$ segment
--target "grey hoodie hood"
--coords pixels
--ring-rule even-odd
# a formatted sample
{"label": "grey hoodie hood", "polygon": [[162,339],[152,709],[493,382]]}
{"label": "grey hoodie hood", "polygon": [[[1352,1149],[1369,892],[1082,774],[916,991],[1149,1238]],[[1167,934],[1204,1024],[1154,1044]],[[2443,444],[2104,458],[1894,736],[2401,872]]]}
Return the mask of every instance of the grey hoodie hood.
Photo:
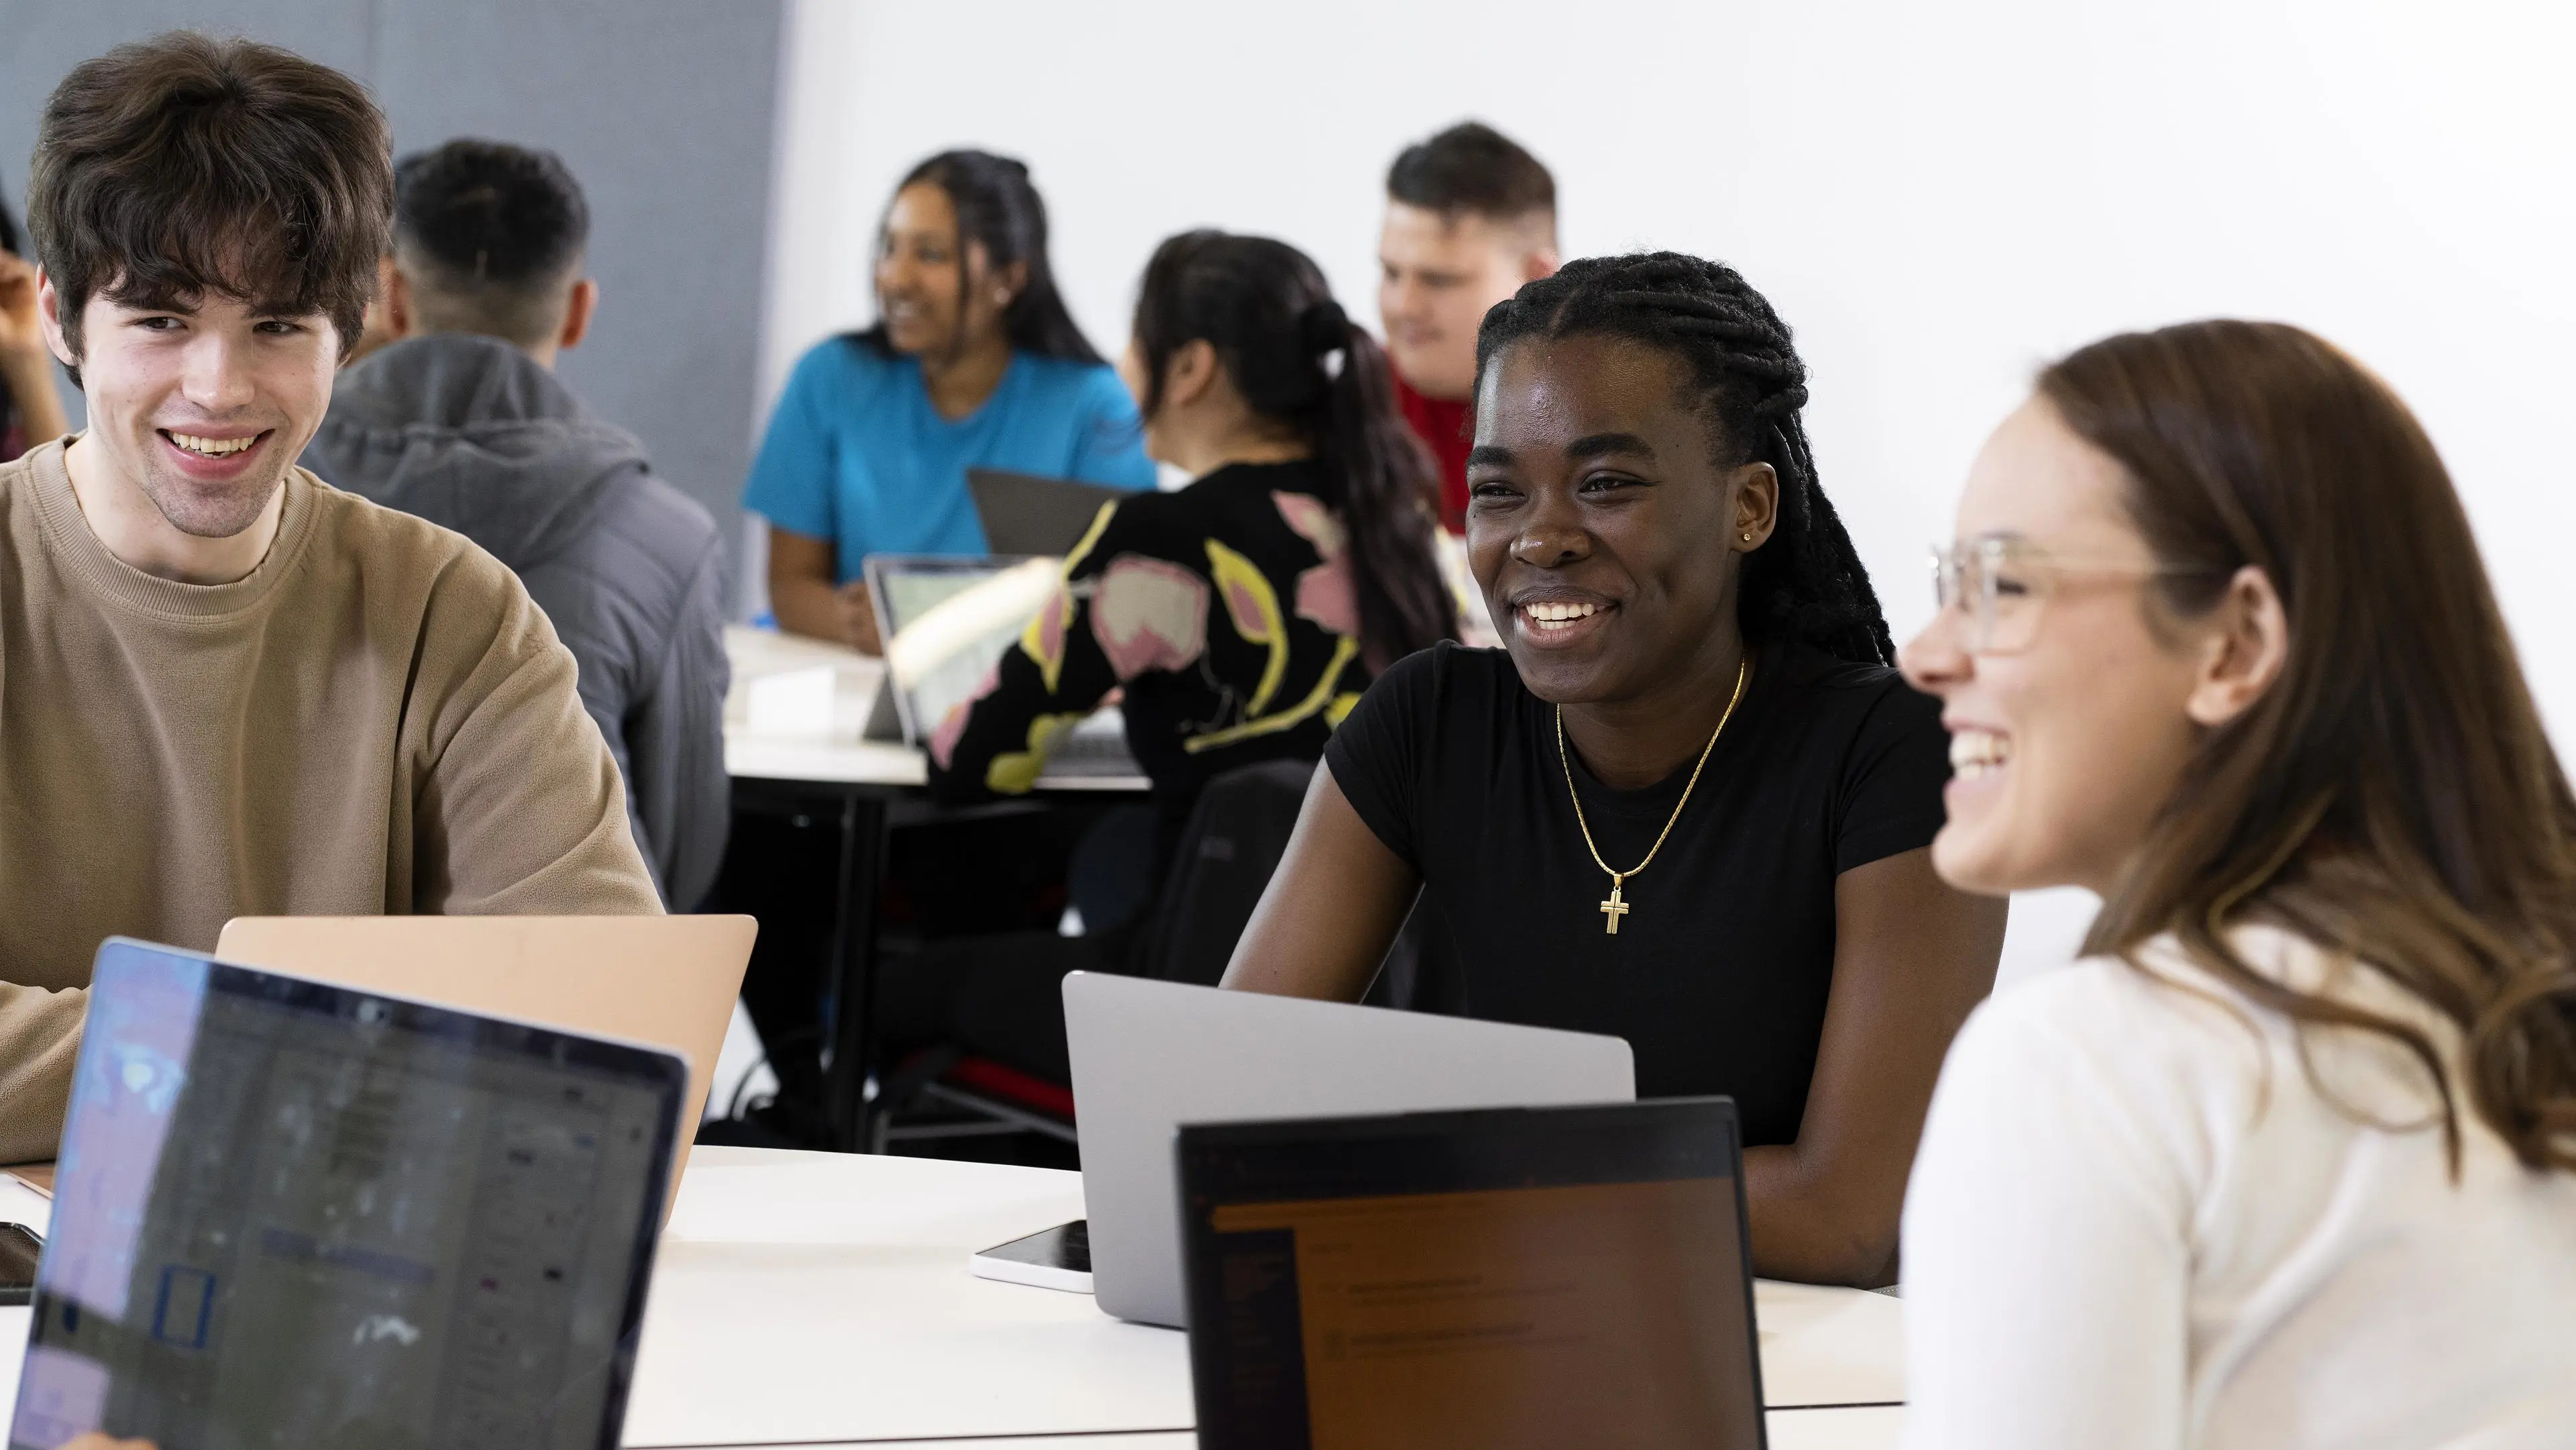
{"label": "grey hoodie hood", "polygon": [[474,538],[520,574],[553,558],[589,528],[612,479],[622,471],[650,467],[641,442],[624,430],[590,416],[554,374],[507,341],[469,334],[435,334],[398,341],[343,372],[335,382],[329,413],[301,461],[329,483],[382,504],[427,518]]}

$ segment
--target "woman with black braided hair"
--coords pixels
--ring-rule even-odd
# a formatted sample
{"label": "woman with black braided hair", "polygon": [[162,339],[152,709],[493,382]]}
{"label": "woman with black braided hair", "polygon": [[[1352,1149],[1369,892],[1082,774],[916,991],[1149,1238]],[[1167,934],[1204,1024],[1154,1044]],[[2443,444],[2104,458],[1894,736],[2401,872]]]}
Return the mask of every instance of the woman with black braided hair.
{"label": "woman with black braided hair", "polygon": [[1467,536],[1474,573],[1507,644],[1501,652],[1438,646],[1387,671],[1330,741],[1289,851],[1227,972],[1229,987],[1357,1000],[1419,895],[1455,951],[1462,998],[1441,1005],[1477,1017],[1615,1034],[1633,1045],[1641,1096],[1730,1093],[1742,1114],[1755,1267],[1770,1276],[1871,1285],[1891,1280],[1906,1174],[1947,1042],[1993,981],[2005,911],[1941,884],[1925,849],[1942,824],[1948,746],[1935,703],[1904,686],[1871,584],[1817,478],[1802,426],[1805,370],[1773,308],[1729,267],[1671,253],[1578,261],[1490,311],[1482,324]]}

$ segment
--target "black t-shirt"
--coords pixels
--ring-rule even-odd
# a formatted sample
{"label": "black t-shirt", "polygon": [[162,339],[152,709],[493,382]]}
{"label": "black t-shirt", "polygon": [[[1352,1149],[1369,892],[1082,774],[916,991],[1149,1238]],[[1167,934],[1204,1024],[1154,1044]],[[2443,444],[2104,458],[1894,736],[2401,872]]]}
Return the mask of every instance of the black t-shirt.
{"label": "black t-shirt", "polygon": [[[1551,708],[1528,692],[1505,652],[1441,645],[1397,663],[1369,692],[1328,743],[1326,759],[1342,792],[1379,838],[1420,872],[1463,968],[1465,1016],[1616,1035],[1633,1045],[1640,1096],[1732,1094],[1749,1145],[1795,1141],[1812,1075],[1832,977],[1837,874],[1929,843],[1942,824],[1948,749],[1937,702],[1908,688],[1892,669],[1843,662],[1807,646],[1774,644],[1757,651],[1746,693],[1660,853],[1622,888],[1627,912],[1614,936],[1605,930],[1610,878],[1589,856],[1570,803]],[[1641,860],[1680,799],[1691,764],[1650,788],[1624,793],[1599,784],[1576,755],[1571,766],[1600,855],[1619,869]]]}

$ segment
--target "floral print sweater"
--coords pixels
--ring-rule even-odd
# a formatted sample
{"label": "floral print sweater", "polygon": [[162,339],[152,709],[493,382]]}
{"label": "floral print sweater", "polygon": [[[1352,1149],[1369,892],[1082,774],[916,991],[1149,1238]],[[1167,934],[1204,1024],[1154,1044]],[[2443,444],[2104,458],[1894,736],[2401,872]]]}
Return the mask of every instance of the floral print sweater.
{"label": "floral print sweater", "polygon": [[1061,582],[979,693],[935,729],[930,748],[932,788],[949,800],[1020,794],[1034,786],[1051,743],[1119,690],[1129,748],[1152,782],[1166,814],[1183,814],[1210,776],[1241,765],[1279,758],[1318,759],[1328,736],[1366,688],[1344,525],[1332,502],[1341,496],[1337,480],[1317,462],[1225,465],[1172,494],[1144,494],[1106,506],[1065,561]]}

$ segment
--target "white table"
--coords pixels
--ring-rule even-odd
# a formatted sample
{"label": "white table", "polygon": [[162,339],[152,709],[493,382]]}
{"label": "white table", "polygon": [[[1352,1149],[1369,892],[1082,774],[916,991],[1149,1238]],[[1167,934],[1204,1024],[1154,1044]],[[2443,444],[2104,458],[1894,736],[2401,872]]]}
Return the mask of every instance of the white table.
{"label": "white table", "polygon": [[[858,734],[884,674],[882,661],[832,643],[742,626],[728,626],[724,640],[733,676],[725,711],[726,766],[729,777],[827,785],[917,788],[926,784],[926,764],[922,751],[900,743],[862,740]],[[834,672],[837,702],[831,724],[822,730],[772,731],[756,730],[750,707],[752,681],[784,673],[828,668]],[[1039,777],[1038,788],[1050,791],[1136,793],[1151,789],[1143,775],[1045,775]]]}
{"label": "white table", "polygon": [[[836,1002],[872,1003],[876,921],[887,851],[887,830],[903,798],[920,796],[927,777],[923,752],[905,745],[860,739],[860,731],[884,676],[884,662],[828,642],[736,626],[724,632],[733,677],[725,712],[726,765],[734,786],[734,811],[760,811],[831,823],[838,840],[829,960]],[[843,1011],[831,1024],[825,1107],[835,1146],[858,1149],[871,1141],[864,1085],[870,1069],[872,1042],[866,1009]],[[758,720],[751,702],[756,682],[793,673],[802,675],[798,698],[810,707],[828,693],[829,708],[803,712],[803,721],[816,729],[792,731],[767,728],[785,711]],[[1151,787],[1143,775],[1102,776],[1048,773],[1036,781],[1040,791],[1141,794]],[[818,682],[813,672],[828,672],[828,692],[802,689]]]}
{"label": "white table", "polygon": [[[1194,1422],[1185,1335],[1122,1322],[1103,1316],[1088,1297],[975,1279],[964,1266],[970,1252],[1082,1214],[1080,1175],[1058,1171],[916,1159],[708,1148],[697,1151],[662,1248],[625,1437],[632,1447],[854,1444],[985,1437],[1114,1436],[1085,1446],[1187,1447]],[[1783,1447],[1892,1445],[1898,1408],[1804,1408],[1902,1400],[1901,1305],[1883,1295],[1764,1282],[1756,1292],[1773,1441]]]}
{"label": "white table", "polygon": [[[1048,1170],[919,1159],[707,1147],[696,1150],[658,1257],[626,1427],[628,1447],[871,1446],[931,1441],[1060,1450],[1065,1435],[1082,1435],[1086,1450],[1187,1450],[1196,1440],[1184,1334],[1110,1319],[1085,1296],[975,1279],[965,1265],[971,1251],[1081,1215],[1080,1175]],[[1885,1295],[1764,1282],[1756,1290],[1771,1443],[1780,1450],[1875,1450],[1895,1444],[1902,1420],[1902,1392],[1901,1305]],[[0,1215],[43,1224],[46,1204],[14,1185],[0,1183]],[[0,1338],[23,1345],[28,1310],[0,1308]],[[0,1356],[0,1403],[14,1403],[17,1355]]]}

